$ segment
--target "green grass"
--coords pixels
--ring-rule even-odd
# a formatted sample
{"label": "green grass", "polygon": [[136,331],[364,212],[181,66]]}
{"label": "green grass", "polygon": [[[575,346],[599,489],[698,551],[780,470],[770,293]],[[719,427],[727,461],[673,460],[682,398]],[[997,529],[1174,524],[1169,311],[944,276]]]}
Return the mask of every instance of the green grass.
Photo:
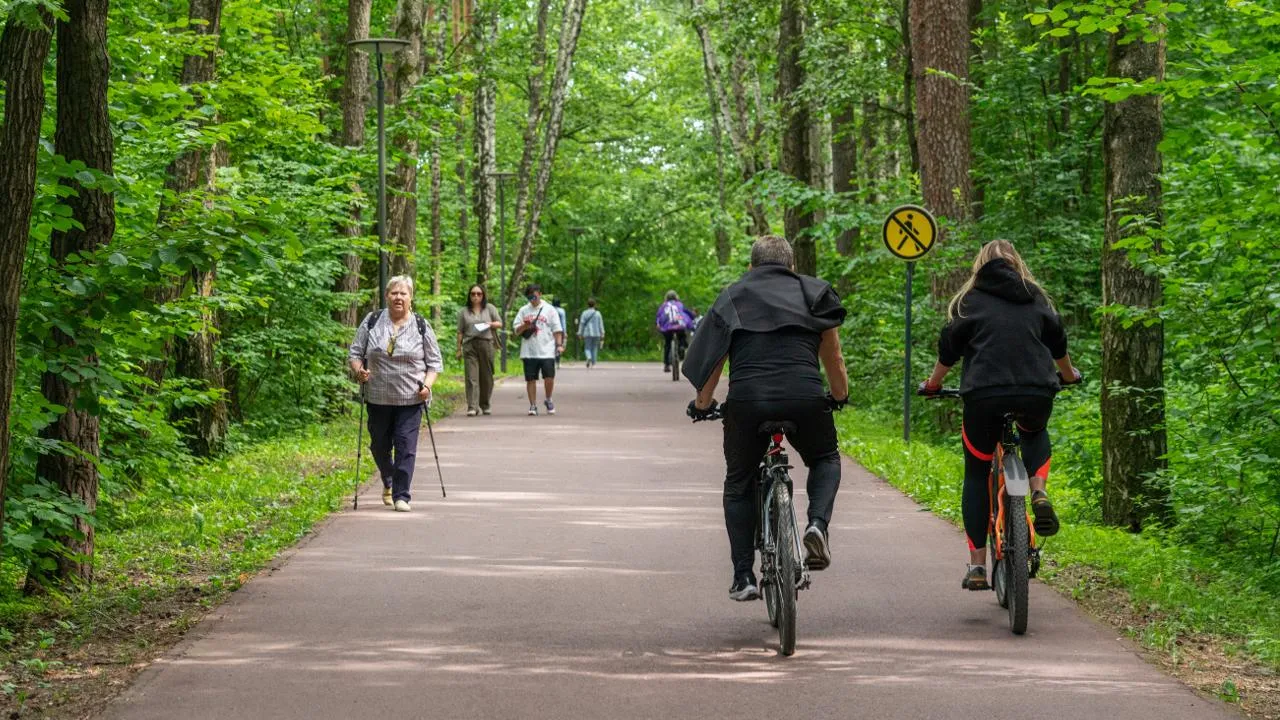
{"label": "green grass", "polygon": [[[66,653],[91,641],[98,646],[115,642],[127,656],[164,634],[160,626],[186,627],[282,552],[308,534],[317,522],[350,501],[355,469],[356,420],[354,403],[351,416],[314,426],[293,435],[261,442],[226,458],[196,466],[189,477],[155,478],[129,498],[107,499],[100,512],[92,586],[76,592],[24,597],[17,585],[21,569],[7,567],[0,595],[0,678],[7,678],[0,690],[12,701],[47,687],[46,673],[61,666]],[[433,419],[448,414],[456,406],[463,387],[459,377],[442,377],[436,385],[437,399],[432,408]],[[373,467],[367,452],[361,474],[367,477]]]}
{"label": "green grass", "polygon": [[[1280,670],[1280,599],[1266,589],[1272,580],[1261,571],[1232,564],[1228,558],[1205,557],[1198,551],[1171,543],[1157,536],[1136,535],[1113,528],[1067,522],[1058,535],[1048,539],[1045,549],[1047,562],[1042,576],[1051,584],[1081,600],[1099,577],[1108,587],[1122,591],[1136,612],[1127,614],[1142,620],[1123,629],[1149,647],[1177,656],[1179,639],[1191,634],[1206,634],[1276,670]],[[959,524],[963,463],[958,440],[947,445],[917,440],[908,445],[901,438],[901,421],[892,417],[849,409],[837,416],[842,450],[937,514]],[[1055,504],[1066,519],[1088,515],[1077,506],[1085,500],[1050,478]],[[956,547],[957,562],[961,562],[963,548]]]}

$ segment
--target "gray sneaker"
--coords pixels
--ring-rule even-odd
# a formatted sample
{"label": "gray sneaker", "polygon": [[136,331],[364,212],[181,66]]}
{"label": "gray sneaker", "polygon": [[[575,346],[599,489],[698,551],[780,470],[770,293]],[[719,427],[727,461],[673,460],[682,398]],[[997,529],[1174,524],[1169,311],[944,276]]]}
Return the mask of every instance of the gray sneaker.
{"label": "gray sneaker", "polygon": [[554,402],[550,398],[543,402],[545,406],[549,415],[555,415],[556,411]]}
{"label": "gray sneaker", "polygon": [[527,414],[530,416],[538,416],[538,410],[536,404],[529,406]]}
{"label": "gray sneaker", "polygon": [[804,564],[809,570],[816,571],[824,570],[830,565],[831,557],[827,535],[815,524],[810,524],[806,530],[803,539],[805,554]]}
{"label": "gray sneaker", "polygon": [[736,577],[729,591],[729,595],[731,599],[739,602],[755,600],[761,598],[755,577],[749,573]]}

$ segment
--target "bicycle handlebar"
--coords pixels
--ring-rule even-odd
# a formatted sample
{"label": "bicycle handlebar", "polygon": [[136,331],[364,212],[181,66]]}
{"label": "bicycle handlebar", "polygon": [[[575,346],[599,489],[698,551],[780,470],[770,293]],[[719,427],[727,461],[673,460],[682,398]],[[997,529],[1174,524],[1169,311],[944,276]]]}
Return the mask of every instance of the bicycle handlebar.
{"label": "bicycle handlebar", "polygon": [[[928,399],[953,398],[960,397],[960,390],[956,388],[941,388],[937,391],[929,391],[923,383],[917,388],[917,395],[924,397]],[[1068,382],[1059,371],[1058,378],[1060,383],[1061,389],[1065,390],[1074,386],[1078,386],[1084,384],[1084,376],[1080,375],[1079,379],[1073,382]]]}
{"label": "bicycle handlebar", "polygon": [[705,410],[701,410],[697,408],[694,401],[690,401],[685,413],[691,418],[694,423],[704,421],[710,421],[723,419],[723,407],[713,399],[711,406]]}

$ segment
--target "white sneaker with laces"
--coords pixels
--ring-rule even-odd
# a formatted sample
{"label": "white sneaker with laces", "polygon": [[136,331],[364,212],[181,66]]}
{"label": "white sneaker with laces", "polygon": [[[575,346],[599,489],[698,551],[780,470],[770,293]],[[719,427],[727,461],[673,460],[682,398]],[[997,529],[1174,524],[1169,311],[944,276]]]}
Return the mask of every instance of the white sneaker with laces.
{"label": "white sneaker with laces", "polygon": [[411,510],[410,506],[408,502],[404,500],[396,500],[394,504],[394,510],[398,512],[408,512]]}

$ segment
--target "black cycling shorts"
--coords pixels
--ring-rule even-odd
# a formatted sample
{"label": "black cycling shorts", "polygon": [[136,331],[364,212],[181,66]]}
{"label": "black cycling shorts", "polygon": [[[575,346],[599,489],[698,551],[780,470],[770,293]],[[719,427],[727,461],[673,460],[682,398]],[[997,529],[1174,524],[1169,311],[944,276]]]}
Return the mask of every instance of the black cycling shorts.
{"label": "black cycling shorts", "polygon": [[553,379],[556,373],[555,358],[523,358],[524,372],[526,382],[537,381],[540,372],[543,379]]}

